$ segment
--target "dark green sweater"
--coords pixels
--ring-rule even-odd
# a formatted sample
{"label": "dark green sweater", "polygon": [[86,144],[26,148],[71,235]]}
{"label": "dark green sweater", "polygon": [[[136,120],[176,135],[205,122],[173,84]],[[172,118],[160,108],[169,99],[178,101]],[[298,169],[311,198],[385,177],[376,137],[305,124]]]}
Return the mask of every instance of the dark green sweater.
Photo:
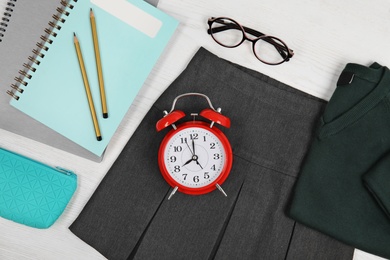
{"label": "dark green sweater", "polygon": [[338,85],[326,108],[321,120],[317,133],[306,158],[296,186],[289,214],[295,220],[329,235],[354,247],[383,257],[390,258],[390,70],[375,63],[369,67],[349,63],[344,70],[343,75],[353,72],[353,78]]}

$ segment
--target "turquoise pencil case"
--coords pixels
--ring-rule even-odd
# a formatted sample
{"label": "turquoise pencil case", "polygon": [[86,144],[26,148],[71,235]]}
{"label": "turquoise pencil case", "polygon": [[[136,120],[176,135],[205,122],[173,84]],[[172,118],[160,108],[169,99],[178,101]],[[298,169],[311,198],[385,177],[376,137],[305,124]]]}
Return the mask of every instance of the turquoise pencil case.
{"label": "turquoise pencil case", "polygon": [[60,168],[53,168],[31,159],[4,149],[0,148],[0,216],[18,223],[41,229],[50,227],[59,217],[62,214],[74,193],[77,187],[77,177],[73,172]]}

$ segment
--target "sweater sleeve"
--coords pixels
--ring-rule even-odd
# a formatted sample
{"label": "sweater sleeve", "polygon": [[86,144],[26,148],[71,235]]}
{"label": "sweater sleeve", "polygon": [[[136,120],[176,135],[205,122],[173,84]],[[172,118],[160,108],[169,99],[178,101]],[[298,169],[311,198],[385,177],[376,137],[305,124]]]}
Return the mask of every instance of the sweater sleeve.
{"label": "sweater sleeve", "polygon": [[379,160],[367,173],[363,175],[363,181],[365,186],[368,190],[371,193],[382,209],[390,219],[390,153],[389,153]]}

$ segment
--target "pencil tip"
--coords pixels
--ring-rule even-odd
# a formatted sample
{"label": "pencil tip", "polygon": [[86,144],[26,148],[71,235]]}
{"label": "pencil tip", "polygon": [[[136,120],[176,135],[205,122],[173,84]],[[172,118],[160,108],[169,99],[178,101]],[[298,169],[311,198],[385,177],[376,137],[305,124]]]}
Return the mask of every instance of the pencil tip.
{"label": "pencil tip", "polygon": [[102,137],[101,136],[97,136],[97,140],[100,141],[102,140]]}
{"label": "pencil tip", "polygon": [[103,113],[103,118],[108,118],[108,113]]}
{"label": "pencil tip", "polygon": [[74,34],[74,37],[76,37],[75,31],[73,34]]}

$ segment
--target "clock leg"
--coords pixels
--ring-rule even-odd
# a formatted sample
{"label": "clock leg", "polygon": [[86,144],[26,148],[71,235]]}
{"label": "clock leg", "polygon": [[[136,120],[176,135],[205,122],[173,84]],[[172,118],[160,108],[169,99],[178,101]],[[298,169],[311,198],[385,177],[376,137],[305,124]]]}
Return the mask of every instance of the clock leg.
{"label": "clock leg", "polygon": [[168,199],[169,201],[174,194],[175,194],[178,189],[178,186],[176,186],[172,191],[169,196]]}
{"label": "clock leg", "polygon": [[227,197],[227,195],[220,185],[217,183],[216,186],[219,191],[226,197]]}

